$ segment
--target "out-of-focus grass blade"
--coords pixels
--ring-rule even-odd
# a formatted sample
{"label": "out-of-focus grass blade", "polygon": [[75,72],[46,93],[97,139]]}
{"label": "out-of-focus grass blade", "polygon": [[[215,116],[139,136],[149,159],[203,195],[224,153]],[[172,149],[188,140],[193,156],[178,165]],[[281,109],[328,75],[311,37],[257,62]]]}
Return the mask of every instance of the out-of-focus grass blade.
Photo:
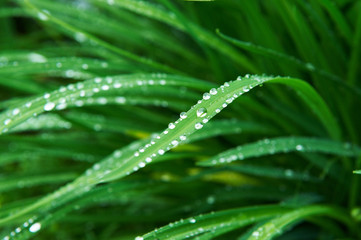
{"label": "out-of-focus grass blade", "polygon": [[[251,72],[257,72],[256,67],[242,55],[226,43],[222,41],[211,33],[204,29],[203,29],[191,22],[188,22],[186,26],[173,14],[164,10],[158,6],[145,1],[123,0],[119,1],[113,1],[115,5],[124,8],[142,15],[152,18],[170,25],[182,31],[187,31],[187,27],[191,29],[193,35],[198,37],[199,41],[210,46],[211,47],[227,56]],[[104,2],[104,0],[98,0]]]}
{"label": "out-of-focus grass blade", "polygon": [[354,170],[353,173],[356,174],[361,174],[361,170]]}
{"label": "out-of-focus grass blade", "polygon": [[221,120],[213,121],[206,125],[201,129],[190,136],[187,140],[187,142],[193,142],[205,139],[222,135],[232,134],[247,133],[249,132],[263,134],[271,134],[276,132],[275,130],[268,126],[258,123],[254,122],[238,121],[235,119],[231,120]]}
{"label": "out-of-focus grass blade", "polygon": [[343,156],[357,157],[361,153],[361,149],[357,146],[324,139],[301,137],[282,137],[284,138],[267,139],[261,140],[257,142],[248,144],[229,150],[207,160],[198,163],[199,165],[208,166],[228,163],[237,160],[241,160],[253,157],[257,157],[275,154],[278,153],[283,153],[295,151],[304,152],[318,152]]}

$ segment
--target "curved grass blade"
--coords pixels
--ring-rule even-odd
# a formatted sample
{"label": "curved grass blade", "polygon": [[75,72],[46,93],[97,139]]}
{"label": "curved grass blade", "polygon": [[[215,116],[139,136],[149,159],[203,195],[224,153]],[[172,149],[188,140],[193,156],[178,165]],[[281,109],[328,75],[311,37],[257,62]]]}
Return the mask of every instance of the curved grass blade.
{"label": "curved grass blade", "polygon": [[225,233],[233,230],[271,217],[280,214],[287,212],[288,208],[277,206],[260,206],[256,207],[242,208],[237,209],[222,211],[199,216],[186,219],[175,222],[137,238],[146,240],[167,239],[172,239],[176,240],[185,239],[191,237],[202,237],[203,234],[207,234],[213,236],[217,236],[217,232]]}
{"label": "curved grass blade", "polygon": [[35,11],[40,20],[45,21],[50,21],[58,25],[66,30],[66,32],[71,33],[73,37],[75,33],[75,39],[82,39],[82,42],[86,41],[90,41],[94,44],[96,44],[112,51],[120,55],[132,60],[153,68],[154,69],[163,71],[171,73],[183,74],[177,70],[167,66],[151,60],[143,58],[123,49],[117,47],[104,41],[89,33],[87,33],[67,23],[45,11],[39,9],[28,0],[25,0],[25,5],[31,10]]}
{"label": "curved grass blade", "polygon": [[[40,97],[33,98],[25,101],[21,104],[0,114],[0,134],[2,134],[34,115],[55,110],[62,110],[71,106],[76,106],[80,107],[87,103],[92,104],[106,104],[108,99],[100,98],[113,92],[119,95],[132,92],[131,89],[137,89],[156,85],[161,86],[165,85],[174,86],[192,87],[196,89],[205,89],[209,86],[213,86],[214,85],[202,81],[183,77],[169,76],[161,74],[152,74],[150,75],[133,75],[101,78],[97,78],[75,84],[71,84],[66,87],[62,87],[58,90],[51,93],[47,93]],[[114,97],[114,102],[125,102],[125,97]],[[94,99],[97,96],[99,96],[98,100]]]}
{"label": "curved grass blade", "polygon": [[305,218],[313,216],[321,216],[325,215],[344,223],[347,226],[353,231],[355,231],[356,227],[354,223],[349,216],[338,208],[320,205],[316,205],[312,206],[305,206],[299,209],[284,214],[269,221],[261,226],[255,231],[252,234],[247,240],[268,240],[272,239],[277,236],[282,234],[287,228],[299,222]]}
{"label": "curved grass blade", "polygon": [[209,166],[223,164],[238,160],[242,160],[253,157],[257,157],[275,154],[278,153],[284,153],[297,151],[302,152],[317,152],[342,156],[356,157],[361,153],[361,149],[357,146],[324,139],[301,137],[280,137],[282,138],[267,139],[261,140],[257,142],[244,145],[224,152],[205,161],[197,163],[202,166]]}
{"label": "curved grass blade", "polygon": [[[164,10],[158,6],[145,1],[123,0],[119,1],[114,1],[114,5],[118,6],[145,16],[152,18],[170,25],[182,31],[187,31],[187,28],[191,29],[191,35],[195,36],[203,43],[211,47],[227,56],[251,72],[257,72],[257,68],[249,61],[248,61],[246,57],[242,55],[226,43],[221,40],[208,31],[203,29],[191,22],[188,22],[186,27],[184,24],[177,16],[171,13]],[[99,0],[97,1],[106,2],[103,0]]]}
{"label": "curved grass blade", "polygon": [[249,132],[263,134],[275,134],[276,130],[272,129],[272,127],[266,126],[262,124],[254,122],[238,121],[235,119],[231,120],[217,120],[213,121],[206,125],[201,129],[193,134],[188,138],[186,142],[192,142],[199,141],[205,139],[222,135],[232,134],[247,133]]}
{"label": "curved grass blade", "polygon": [[[3,225],[12,220],[39,209],[44,213],[73,199],[80,196],[89,190],[97,184],[112,181],[126,176],[144,167],[156,158],[186,140],[189,135],[203,127],[207,122],[241,95],[248,92],[252,88],[271,80],[288,81],[288,78],[279,78],[252,76],[248,76],[244,78],[239,78],[235,81],[225,83],[217,89],[213,88],[204,94],[202,99],[186,113],[182,114],[177,121],[168,125],[168,128],[159,135],[154,136],[149,140],[147,139],[133,143],[96,164],[83,175],[71,183],[61,188],[55,192],[43,198],[37,202],[6,218],[0,219],[0,225]],[[69,93],[71,97],[77,97],[79,93],[73,94],[73,91],[80,91],[73,85],[69,86],[73,86],[70,90],[64,87],[64,91],[55,91],[54,94],[44,97],[36,98],[34,104],[36,107],[36,111],[42,112],[44,107],[49,110],[46,106],[50,102],[57,100],[61,97],[66,97]],[[187,86],[201,89],[208,85],[200,81],[191,80],[187,81],[187,78],[180,77],[181,81],[173,78],[157,80],[153,80],[153,83]],[[109,90],[109,83],[104,79],[93,80],[88,82],[89,91],[93,93],[93,87],[100,89],[105,84],[107,90]],[[138,85],[139,76],[128,76],[122,79],[122,84],[130,88]],[[9,117],[7,114],[12,114],[14,110],[12,109],[0,115],[0,119]],[[16,117],[14,121],[17,123],[26,118]],[[140,81],[140,85],[149,84],[149,80]],[[153,75],[140,75],[148,78]],[[56,107],[53,102],[51,110]],[[114,79],[110,85],[114,87]],[[52,200],[57,199],[56,203]],[[65,91],[66,95],[62,95]]]}

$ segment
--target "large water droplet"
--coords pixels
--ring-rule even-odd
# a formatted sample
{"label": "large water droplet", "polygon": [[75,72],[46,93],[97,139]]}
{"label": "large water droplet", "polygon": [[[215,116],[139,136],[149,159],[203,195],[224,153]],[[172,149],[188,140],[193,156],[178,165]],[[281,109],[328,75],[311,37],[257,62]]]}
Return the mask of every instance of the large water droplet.
{"label": "large water droplet", "polygon": [[180,118],[183,119],[187,118],[187,113],[186,112],[182,112],[181,114],[180,112]]}
{"label": "large water droplet", "polygon": [[207,109],[205,108],[199,108],[197,111],[197,117],[205,117],[207,114]]}
{"label": "large water droplet", "polygon": [[44,110],[46,111],[50,111],[55,107],[55,103],[51,102],[49,102],[44,105]]}
{"label": "large water droplet", "polygon": [[206,100],[210,99],[210,94],[208,93],[204,93],[203,95],[203,99]]}
{"label": "large water droplet", "polygon": [[210,91],[211,96],[212,95],[216,95],[217,94],[217,90],[214,88],[213,87]]}
{"label": "large water droplet", "polygon": [[296,148],[297,151],[301,151],[305,148],[301,145],[297,145]]}
{"label": "large water droplet", "polygon": [[29,231],[33,233],[34,233],[40,230],[41,228],[41,224],[39,223],[34,223],[34,224],[30,226]]}

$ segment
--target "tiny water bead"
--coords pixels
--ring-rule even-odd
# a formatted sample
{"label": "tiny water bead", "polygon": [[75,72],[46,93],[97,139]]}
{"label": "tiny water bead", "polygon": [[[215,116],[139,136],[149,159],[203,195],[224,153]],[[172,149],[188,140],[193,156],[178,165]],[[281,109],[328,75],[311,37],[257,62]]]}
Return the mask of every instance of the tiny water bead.
{"label": "tiny water bead", "polygon": [[192,218],[188,221],[191,223],[196,223],[196,219]]}
{"label": "tiny water bead", "polygon": [[169,123],[168,128],[170,129],[174,129],[175,128],[175,124],[173,123]]}
{"label": "tiny water bead", "polygon": [[34,223],[34,224],[30,226],[29,231],[33,233],[38,232],[41,228],[41,224],[39,223]]}
{"label": "tiny water bead", "polygon": [[212,95],[216,95],[217,94],[217,90],[214,88],[213,87],[210,91],[211,96]]}
{"label": "tiny water bead", "polygon": [[301,151],[305,148],[301,145],[299,144],[297,146],[296,144],[296,149],[297,151]]}
{"label": "tiny water bead", "polygon": [[46,103],[44,106],[44,110],[47,111],[51,111],[53,108],[54,110],[55,104],[56,103],[50,102]]}
{"label": "tiny water bead", "polygon": [[198,122],[198,123],[195,124],[195,129],[199,130],[200,129],[203,127],[203,124]]}
{"label": "tiny water bead", "polygon": [[206,100],[210,99],[210,96],[212,96],[208,93],[204,93],[203,95],[203,99]]}
{"label": "tiny water bead", "polygon": [[183,119],[187,118],[187,113],[186,112],[182,112],[181,114],[180,112],[180,118]]}
{"label": "tiny water bead", "polygon": [[140,236],[138,236],[134,239],[137,240],[143,240],[144,238]]}
{"label": "tiny water bead", "polygon": [[11,120],[12,119],[5,119],[4,121],[4,125],[6,125],[10,124]]}
{"label": "tiny water bead", "polygon": [[197,111],[197,117],[205,117],[207,114],[207,109],[205,108],[199,108]]}

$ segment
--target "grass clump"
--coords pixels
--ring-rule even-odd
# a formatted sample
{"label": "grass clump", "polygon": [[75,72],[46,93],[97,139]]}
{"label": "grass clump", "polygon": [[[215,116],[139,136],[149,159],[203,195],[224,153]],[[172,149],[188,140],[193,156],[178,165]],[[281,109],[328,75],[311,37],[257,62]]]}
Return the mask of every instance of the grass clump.
{"label": "grass clump", "polygon": [[0,149],[0,237],[5,240],[16,239],[223,239],[360,239],[361,201],[360,197],[361,137],[359,106],[361,98],[360,82],[361,4],[357,1],[285,1],[281,0],[253,1],[85,0],[69,2],[42,0],[2,1],[0,11],[0,24],[3,30],[0,42]]}

